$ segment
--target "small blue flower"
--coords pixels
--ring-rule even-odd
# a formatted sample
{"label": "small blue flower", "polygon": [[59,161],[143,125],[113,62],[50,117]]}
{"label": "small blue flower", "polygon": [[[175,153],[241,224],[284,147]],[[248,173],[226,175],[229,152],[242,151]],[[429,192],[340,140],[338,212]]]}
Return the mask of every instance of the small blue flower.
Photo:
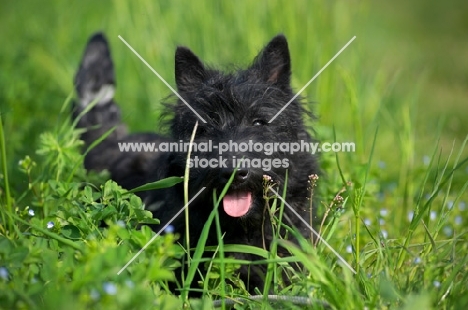
{"label": "small blue flower", "polygon": [[459,215],[455,217],[455,224],[457,225],[461,225],[463,221],[463,218]]}
{"label": "small blue flower", "polygon": [[388,210],[386,209],[381,209],[380,211],[380,215],[383,217],[387,216],[388,214]]}
{"label": "small blue flower", "polygon": [[50,221],[47,223],[47,228],[50,229],[54,227],[54,222]]}
{"label": "small blue flower", "polygon": [[430,214],[430,218],[433,222],[437,217],[437,212],[435,211],[431,211]]}
{"label": "small blue flower", "polygon": [[452,201],[448,201],[447,204],[447,208],[448,210],[452,210],[453,208],[454,202]]}
{"label": "small blue flower", "polygon": [[408,220],[411,222],[414,216],[414,211],[409,211],[408,214]]}
{"label": "small blue flower", "polygon": [[164,232],[165,230],[165,234],[166,233],[170,234],[174,232],[174,227],[173,225],[169,225],[165,228]]}
{"label": "small blue flower", "polygon": [[430,164],[430,157],[426,155],[424,155],[423,158],[423,163],[426,167],[427,166]]}
{"label": "small blue flower", "polygon": [[30,216],[34,216],[35,214],[34,210],[33,209],[29,209],[28,213]]}
{"label": "small blue flower", "polygon": [[386,163],[383,161],[379,161],[378,163],[378,167],[381,169],[385,169],[386,167]]}
{"label": "small blue flower", "polygon": [[452,236],[453,234],[453,229],[449,226],[445,226],[443,229],[444,234],[448,237]]}
{"label": "small blue flower", "polygon": [[370,219],[366,219],[365,218],[364,223],[366,226],[370,226],[371,224],[371,220]]}
{"label": "small blue flower", "polygon": [[117,288],[115,284],[110,282],[107,282],[103,284],[103,288],[106,294],[111,295],[116,295],[117,293]]}
{"label": "small blue flower", "polygon": [[459,203],[459,207],[458,205],[460,211],[464,211],[466,208],[466,203],[462,201],[462,202]]}
{"label": "small blue flower", "polygon": [[435,280],[434,282],[433,280],[433,285],[437,288],[438,288],[442,285],[441,284],[439,281]]}
{"label": "small blue flower", "polygon": [[0,278],[4,280],[8,280],[8,276],[9,276],[8,270],[4,267],[0,267]]}
{"label": "small blue flower", "polygon": [[351,245],[348,245],[346,248],[346,252],[348,253],[352,253],[353,251],[353,249]]}
{"label": "small blue flower", "polygon": [[379,219],[379,224],[381,225],[385,225],[385,220],[383,219]]}
{"label": "small blue flower", "polygon": [[419,257],[417,257],[414,259],[414,263],[416,264],[420,264],[422,261],[423,260]]}
{"label": "small blue flower", "polygon": [[99,293],[96,289],[92,289],[90,292],[90,295],[91,299],[95,301],[99,299],[100,298],[100,294]]}
{"label": "small blue flower", "polygon": [[126,286],[130,288],[134,288],[135,285],[134,285],[133,281],[129,280],[126,280],[125,282]]}

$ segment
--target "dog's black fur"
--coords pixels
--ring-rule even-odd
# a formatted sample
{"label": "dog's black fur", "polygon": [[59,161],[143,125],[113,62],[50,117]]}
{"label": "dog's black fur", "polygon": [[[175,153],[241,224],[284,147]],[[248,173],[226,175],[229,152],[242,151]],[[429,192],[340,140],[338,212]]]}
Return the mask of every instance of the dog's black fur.
{"label": "dog's black fur", "polygon": [[[179,99],[176,103],[167,105],[172,116],[170,123],[170,138],[151,133],[128,135],[125,125],[121,123],[120,111],[112,97],[115,84],[112,60],[106,38],[101,34],[95,34],[89,41],[75,79],[76,88],[79,99],[75,104],[73,118],[77,117],[89,103],[99,97],[99,102],[79,120],[78,127],[89,129],[82,137],[87,147],[115,125],[117,129],[85,157],[86,169],[109,170],[112,178],[124,187],[130,189],[143,184],[171,176],[183,176],[187,157],[185,152],[159,153],[120,153],[117,142],[155,142],[180,141],[189,142],[195,123],[199,122],[194,142],[213,141],[213,145],[231,140],[239,143],[251,140],[255,143],[313,141],[303,122],[303,115],[308,115],[296,98],[273,122],[267,123],[282,107],[294,97],[290,84],[291,68],[290,57],[286,38],[282,35],[275,36],[259,54],[249,68],[226,73],[206,67],[190,49],[178,46],[175,55],[175,78],[178,92],[185,100],[207,123],[202,122],[188,106]],[[194,195],[203,187],[207,188],[189,205],[191,246],[195,246],[205,222],[213,208],[212,194],[214,189],[219,194],[234,171],[231,158],[288,159],[289,167],[273,168],[269,171],[264,171],[260,168],[240,168],[237,172],[227,194],[251,195],[251,204],[247,213],[240,216],[231,217],[220,205],[219,212],[225,244],[245,244],[269,248],[273,236],[269,215],[264,210],[266,204],[263,195],[263,175],[269,175],[282,191],[287,169],[288,176],[286,202],[308,221],[309,213],[307,200],[308,192],[308,176],[318,172],[317,161],[311,154],[304,152],[290,154],[275,151],[270,157],[263,153],[231,151],[221,155],[227,159],[228,168],[190,168],[189,197]],[[172,188],[142,193],[141,196],[147,207],[165,225],[184,205],[182,184],[178,184]],[[262,268],[251,274],[244,266],[240,271],[241,278],[250,283],[250,288],[263,287]],[[297,227],[304,236],[310,236],[310,230],[285,206],[287,224]],[[196,151],[191,155],[201,158],[219,158],[218,149],[211,152]],[[183,215],[172,222],[176,232],[183,236],[185,232]],[[216,245],[218,240],[213,228],[206,245]],[[256,257],[237,253],[235,257],[252,260]]]}

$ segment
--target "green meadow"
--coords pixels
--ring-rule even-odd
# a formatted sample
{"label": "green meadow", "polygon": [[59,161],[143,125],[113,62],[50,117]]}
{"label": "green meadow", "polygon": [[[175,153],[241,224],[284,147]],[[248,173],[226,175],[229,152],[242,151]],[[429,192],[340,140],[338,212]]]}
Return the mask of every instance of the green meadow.
{"label": "green meadow", "polygon": [[[394,309],[466,309],[468,305],[468,193],[468,40],[468,1],[410,1],[220,1],[27,1],[4,1],[0,6],[0,34],[1,40],[0,75],[0,309]],[[144,210],[140,199],[109,180],[107,174],[84,171],[81,142],[69,116],[74,95],[73,78],[90,34],[103,30],[109,41],[116,71],[116,101],[120,104],[124,120],[133,132],[149,131],[166,132],[158,122],[163,108],[161,102],[172,92],[117,36],[121,36],[174,88],[174,49],[179,45],[188,46],[207,63],[226,70],[247,66],[260,50],[276,33],[286,34],[291,52],[294,90],[298,91],[355,35],[355,40],[301,93],[305,107],[316,114],[316,120],[306,119],[321,142],[355,142],[355,153],[320,153],[321,174],[312,193],[323,220],[317,227],[324,243],[301,239],[298,246],[279,239],[271,249],[255,249],[223,244],[213,250],[213,260],[202,259],[204,235],[189,257],[190,269],[179,286],[181,293],[173,296],[167,287],[187,250],[179,242],[184,237],[167,233],[156,238],[123,272],[119,272],[156,234],[147,227],[137,225],[156,221]],[[264,259],[255,263],[268,264],[267,278],[272,285],[251,298],[234,270],[252,262],[237,261],[223,253],[235,250],[256,253]],[[209,267],[199,283],[192,282],[201,264]],[[290,258],[276,255],[277,246],[290,250]],[[195,287],[201,298],[188,298],[188,287]],[[291,283],[282,283],[280,270],[287,272]],[[270,202],[276,208],[281,208],[281,199]],[[152,186],[170,185],[169,180]],[[299,262],[302,268],[291,268]],[[213,212],[213,226],[217,218]]]}

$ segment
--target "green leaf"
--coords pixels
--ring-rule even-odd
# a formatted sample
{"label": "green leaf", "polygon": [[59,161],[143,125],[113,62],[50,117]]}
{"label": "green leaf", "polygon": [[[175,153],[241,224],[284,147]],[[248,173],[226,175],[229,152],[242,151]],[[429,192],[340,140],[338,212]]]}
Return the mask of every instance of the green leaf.
{"label": "green leaf", "polygon": [[182,182],[184,178],[180,177],[171,177],[164,179],[154,182],[148,183],[144,185],[140,186],[129,191],[125,194],[132,193],[136,193],[136,192],[152,190],[166,188],[174,186],[174,185]]}
{"label": "green leaf", "polygon": [[61,230],[61,234],[65,237],[69,239],[81,239],[81,234],[79,230],[76,226],[70,225],[65,225]]}

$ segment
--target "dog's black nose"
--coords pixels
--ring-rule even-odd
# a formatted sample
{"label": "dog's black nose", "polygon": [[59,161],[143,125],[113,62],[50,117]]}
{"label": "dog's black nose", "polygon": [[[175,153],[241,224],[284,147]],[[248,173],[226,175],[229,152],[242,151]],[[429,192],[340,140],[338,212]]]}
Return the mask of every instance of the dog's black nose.
{"label": "dog's black nose", "polygon": [[[245,168],[239,168],[235,173],[233,181],[234,183],[238,183],[238,184],[243,182],[246,181],[249,175],[249,169]],[[227,182],[230,178],[234,171],[230,169],[224,169],[221,173],[221,177],[224,182]]]}

